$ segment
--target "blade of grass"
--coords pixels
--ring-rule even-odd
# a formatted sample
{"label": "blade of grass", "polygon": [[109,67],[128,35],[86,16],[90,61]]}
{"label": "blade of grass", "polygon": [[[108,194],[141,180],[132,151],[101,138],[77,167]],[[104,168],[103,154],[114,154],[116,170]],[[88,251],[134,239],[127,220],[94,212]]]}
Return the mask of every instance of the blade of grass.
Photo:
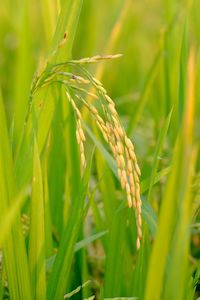
{"label": "blade of grass", "polygon": [[56,20],[58,16],[59,9],[58,8],[58,3],[55,2],[57,1],[53,1],[49,2],[48,0],[44,0],[39,3],[39,4],[42,16],[41,18],[43,23],[44,30],[46,41],[45,46],[47,46],[48,47],[55,30],[56,26]]}
{"label": "blade of grass", "polygon": [[[190,237],[190,234],[188,226],[191,221],[192,215],[191,211],[193,198],[190,189],[194,172],[194,168],[197,152],[195,148],[194,151],[188,153],[188,156],[191,156],[192,160],[191,161],[190,168],[188,171],[187,181],[185,181],[185,189],[182,188],[182,192],[186,191],[183,198],[182,197],[179,209],[176,217],[178,225],[174,232],[172,250],[171,249],[172,254],[171,257],[170,264],[167,270],[167,277],[165,290],[164,299],[175,299],[180,300],[184,298],[186,294],[185,291],[190,290],[190,281],[187,280],[193,275],[189,273],[189,263],[188,259],[189,255]],[[177,284],[180,286],[177,289]]]}
{"label": "blade of grass", "polygon": [[104,293],[104,298],[115,297],[123,295],[123,289],[126,284],[130,283],[130,276],[132,267],[130,263],[131,254],[129,248],[127,244],[127,225],[128,214],[130,213],[129,209],[124,209],[113,214],[114,215],[108,237],[107,246],[107,253],[105,267]]}
{"label": "blade of grass", "polygon": [[33,168],[32,196],[31,199],[31,211],[30,215],[31,221],[30,225],[29,246],[29,263],[31,278],[33,297],[35,299],[42,300],[46,300],[46,287],[45,264],[45,240],[44,217],[44,197],[43,190],[42,173],[38,147],[36,139],[34,145]]}
{"label": "blade of grass", "polygon": [[165,112],[166,116],[169,114],[171,106],[171,86],[170,67],[170,41],[169,36],[166,31],[164,34],[163,41],[163,49],[164,53],[163,58],[163,64],[164,80],[164,84],[165,106]]}
{"label": "blade of grass", "polygon": [[187,62],[187,50],[188,52],[187,45],[187,25],[185,25],[184,31],[183,33],[181,50],[180,59],[180,66],[179,91],[178,103],[179,115],[179,127],[182,123],[182,117],[184,113],[185,94],[186,92],[186,86]]}
{"label": "blade of grass", "polygon": [[[76,243],[74,247],[74,252],[76,252],[86,247],[91,243],[99,239],[104,236],[109,232],[107,230],[95,234]],[[46,269],[47,271],[51,269],[52,268],[55,261],[56,255],[56,254],[46,260]]]}
{"label": "blade of grass", "polygon": [[[57,62],[61,62],[63,58],[66,60],[70,59],[74,38],[82,5],[83,0],[62,0],[61,3],[61,9],[55,33],[52,42],[49,53],[49,58],[51,58],[52,62],[56,63]],[[59,47],[60,43],[65,42],[66,39],[66,44],[63,44],[63,46]],[[58,53],[53,58],[54,54],[58,51]]]}
{"label": "blade of grass", "polygon": [[[59,234],[62,232],[63,218],[61,217],[63,213],[63,208],[64,204],[63,197],[65,187],[65,183],[66,177],[65,179],[66,165],[66,149],[64,137],[63,122],[62,117],[63,119],[62,104],[60,96],[56,103],[56,105],[51,129],[49,150],[48,163],[49,164],[48,169],[49,174],[48,176],[49,194],[49,198],[51,210],[52,222]],[[54,177],[56,173],[56,178]]]}
{"label": "blade of grass", "polygon": [[15,149],[20,139],[24,124],[25,120],[26,112],[28,108],[29,95],[33,70],[33,61],[30,54],[31,46],[31,41],[30,37],[32,34],[30,28],[30,23],[28,15],[28,11],[30,3],[30,1],[22,1],[21,5],[18,4],[18,19],[19,17],[18,24],[19,24],[18,33],[19,45],[16,58],[15,74],[14,85],[14,102],[15,100],[14,107],[14,149]]}
{"label": "blade of grass", "polygon": [[[145,299],[159,300],[162,294],[167,260],[173,238],[176,245],[180,251],[178,255],[176,247],[173,248],[172,259],[175,259],[176,267],[174,272],[174,264],[173,267],[173,274],[169,275],[171,279],[171,275],[174,279],[174,280],[171,286],[165,286],[167,295],[166,299],[182,299],[186,280],[186,274],[185,269],[187,265],[187,255],[189,247],[188,243],[190,239],[184,237],[189,235],[187,227],[191,217],[191,199],[190,188],[195,167],[196,151],[196,147],[193,146],[194,106],[194,85],[195,81],[194,72],[194,49],[192,49],[190,53],[190,57],[188,65],[188,80],[189,84],[188,89],[188,97],[183,120],[183,126],[177,139],[176,147],[174,153],[173,162],[170,176],[167,184],[159,217],[158,228],[157,233],[152,252],[148,273],[146,290],[145,291]],[[179,233],[179,236],[175,237],[176,229]],[[174,277],[177,271],[178,273],[179,277]],[[177,256],[182,255],[182,260]],[[179,279],[180,275],[182,279],[180,283]],[[179,218],[176,217],[178,212]],[[163,235],[165,238],[163,241]]]}
{"label": "blade of grass", "polygon": [[48,257],[51,255],[52,255],[53,250],[52,231],[52,227],[50,210],[49,191],[48,182],[48,178],[47,161],[48,153],[47,155],[48,150],[48,146],[47,145],[46,153],[46,157],[44,158],[43,169],[43,173],[44,191],[44,209],[45,235],[45,247],[46,257]]}
{"label": "blade of grass", "polygon": [[25,198],[29,193],[28,189],[27,191],[26,189],[25,191],[21,192],[19,196],[16,197],[16,199],[14,199],[13,204],[8,208],[6,213],[5,213],[4,217],[0,223],[0,233],[1,231],[0,240],[0,247],[2,247],[2,245],[7,235],[10,233],[11,229],[12,226],[15,221],[15,220],[18,215],[23,204],[25,200]]}
{"label": "blade of grass", "polygon": [[152,190],[155,180],[159,163],[159,160],[158,160],[161,155],[162,150],[168,130],[170,123],[172,114],[172,110],[171,110],[164,123],[159,135],[158,142],[156,148],[154,157],[152,166],[152,170],[150,178],[150,183],[149,187],[148,196],[147,197],[148,201],[152,202],[152,198],[151,200],[152,194]]}
{"label": "blade of grass", "polygon": [[88,281],[84,282],[80,287],[79,285],[76,289],[69,293],[64,295],[64,299],[67,299],[73,296],[81,291],[81,289],[82,289],[87,286],[87,285],[91,283],[91,281]]}
{"label": "blade of grass", "polygon": [[[154,300],[159,300],[161,297],[164,279],[164,275],[168,253],[170,248],[170,243],[173,235],[174,227],[174,223],[176,219],[177,199],[180,199],[181,195],[184,195],[188,193],[188,181],[191,175],[189,172],[188,166],[192,163],[191,158],[187,157],[189,159],[185,165],[185,156],[183,156],[182,148],[183,144],[179,141],[177,145],[176,150],[174,155],[173,164],[170,176],[167,185],[159,217],[158,227],[156,237],[153,248],[148,273],[147,284],[145,294],[145,299]],[[185,186],[184,191],[181,182],[184,179]],[[166,238],[163,241],[163,236]]]}
{"label": "blade of grass", "polygon": [[[18,300],[22,299],[27,300],[31,299],[31,293],[27,258],[23,236],[22,235],[20,218],[18,210],[11,230],[6,237],[3,246],[3,255],[5,263],[6,273],[8,281],[9,291],[11,299]],[[8,211],[8,207],[12,206],[14,199],[14,181],[12,159],[11,150],[9,142],[9,138],[7,128],[6,119],[1,92],[0,95],[0,138],[1,142],[0,153],[0,190],[1,198],[0,205],[1,221]]]}
{"label": "blade of grass", "polygon": [[147,275],[148,265],[150,253],[149,237],[150,239],[149,233],[146,226],[143,226],[143,236],[141,248],[137,256],[136,263],[134,269],[132,283],[133,288],[132,290],[132,294],[138,296],[138,299],[144,299],[145,284]]}
{"label": "blade of grass", "polygon": [[[74,246],[76,242],[82,221],[84,210],[84,202],[88,187],[88,185],[91,169],[91,160],[87,166],[83,176],[79,184],[76,189],[76,196],[73,200],[73,204],[64,230],[62,238],[56,258],[49,280],[48,284],[48,288],[47,299],[53,299],[57,300],[62,299],[65,293],[67,285],[69,279],[69,275],[72,263]],[[92,161],[92,154],[91,159]]]}

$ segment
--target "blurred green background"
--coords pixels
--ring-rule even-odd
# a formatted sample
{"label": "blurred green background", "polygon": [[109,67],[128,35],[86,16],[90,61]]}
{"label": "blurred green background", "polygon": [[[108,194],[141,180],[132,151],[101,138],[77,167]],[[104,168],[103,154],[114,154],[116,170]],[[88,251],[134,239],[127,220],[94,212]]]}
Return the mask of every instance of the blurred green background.
{"label": "blurred green background", "polygon": [[[93,135],[86,152],[89,159],[93,141],[97,149],[91,175],[91,187],[88,191],[89,202],[79,229],[79,238],[72,240],[72,245],[99,232],[104,232],[100,239],[88,247],[87,240],[79,252],[74,254],[75,261],[71,268],[72,256],[67,256],[69,264],[68,275],[70,279],[64,287],[66,291],[70,291],[90,279],[95,282],[82,293],[82,299],[94,294],[101,299],[116,297],[136,297],[147,300],[197,299],[199,292],[200,257],[199,176],[200,157],[199,152],[200,124],[200,64],[199,57],[200,35],[200,0],[108,0],[84,0],[73,45],[72,58],[77,59],[90,56],[123,53],[122,58],[87,66],[88,70],[100,80],[116,104],[121,121],[134,144],[142,174],[141,179],[141,189],[143,202],[144,236],[140,253],[135,250],[135,231],[134,216],[123,204],[125,198],[114,175],[110,158],[98,146],[98,141],[107,149],[84,109],[83,114],[97,139]],[[65,5],[64,1],[2,0],[0,4],[0,85],[8,126],[10,145],[15,172],[15,192],[28,183],[32,177],[28,177],[30,170],[25,165],[33,156],[30,147],[29,131],[24,145],[24,152],[20,152],[21,137],[29,105],[31,84],[36,71],[41,68],[49,53],[60,10]],[[69,107],[64,105],[58,90],[50,88],[37,96],[36,101],[37,112],[39,101],[47,100],[49,118],[41,118],[32,129],[38,131],[38,144],[43,176],[43,183],[47,191],[51,214],[51,223],[45,231],[51,242],[47,241],[46,259],[59,249],[66,250],[71,241],[69,231],[67,244],[59,242],[67,224],[73,228],[73,219],[67,199],[76,194],[76,181],[79,176],[76,140],[72,134],[74,130],[73,118],[69,117],[72,123],[71,128],[66,119]],[[21,210],[29,215],[29,203]],[[56,285],[55,278],[48,273],[47,278]],[[64,48],[61,56],[63,61],[67,55]],[[43,130],[46,125],[47,129],[43,136]],[[29,236],[24,242],[28,244]]]}

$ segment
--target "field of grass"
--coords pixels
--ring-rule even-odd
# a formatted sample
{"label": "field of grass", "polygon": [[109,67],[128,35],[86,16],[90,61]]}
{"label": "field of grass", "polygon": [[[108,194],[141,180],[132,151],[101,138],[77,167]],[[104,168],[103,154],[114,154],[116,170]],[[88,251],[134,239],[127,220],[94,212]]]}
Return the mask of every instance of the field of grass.
{"label": "field of grass", "polygon": [[50,0],[1,0],[0,5],[0,300],[50,300],[73,299],[187,300],[200,299],[200,151],[199,147],[200,131],[200,35],[200,0]]}

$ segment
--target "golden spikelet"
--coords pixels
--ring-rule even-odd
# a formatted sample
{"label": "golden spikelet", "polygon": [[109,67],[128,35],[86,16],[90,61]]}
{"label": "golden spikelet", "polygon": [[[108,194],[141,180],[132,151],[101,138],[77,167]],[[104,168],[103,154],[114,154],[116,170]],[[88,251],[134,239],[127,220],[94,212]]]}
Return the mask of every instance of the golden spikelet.
{"label": "golden spikelet", "polygon": [[80,111],[69,93],[66,90],[66,94],[73,108],[76,115],[76,137],[80,152],[80,155],[81,165],[84,170],[86,163],[85,155],[84,144],[84,143],[86,140],[84,132],[82,126],[82,122],[81,124],[82,117]]}
{"label": "golden spikelet", "polygon": [[[122,55],[109,55],[103,56],[97,55],[90,58],[85,58],[78,60],[72,60],[52,66],[51,69],[43,72],[41,78],[37,79],[32,89],[33,94],[37,89],[53,82],[61,84],[65,86],[67,97],[72,106],[76,116],[76,121],[77,127],[76,132],[76,136],[80,151],[81,166],[84,168],[86,164],[85,152],[84,148],[85,138],[84,132],[82,126],[82,115],[76,103],[78,101],[87,108],[95,121],[105,140],[109,146],[116,162],[119,179],[122,188],[126,193],[128,206],[134,208],[137,228],[137,239],[136,244],[138,249],[140,248],[140,244],[142,237],[142,227],[141,208],[142,204],[140,194],[140,169],[138,165],[133,144],[126,134],[122,126],[121,125],[114,101],[110,97],[100,81],[93,77],[83,66],[84,64],[95,63],[104,60],[117,58]],[[87,98],[89,96],[101,104],[101,109],[95,107]],[[82,84],[87,85],[92,85],[92,92],[82,87]],[[78,71],[78,75],[68,72],[69,68],[74,68]],[[68,68],[66,73],[65,70],[66,66]],[[65,42],[61,41],[61,46]],[[86,98],[82,96],[86,94]]]}
{"label": "golden spikelet", "polygon": [[28,215],[24,214],[21,215],[22,230],[23,234],[26,236],[28,234],[30,225],[30,219]]}
{"label": "golden spikelet", "polygon": [[118,54],[114,55],[103,55],[105,56],[98,55],[91,57],[84,58],[79,60],[73,60],[69,61],[69,63],[78,64],[87,64],[96,63],[103,60],[107,60],[116,59],[122,56],[122,54]]}
{"label": "golden spikelet", "polygon": [[120,123],[118,114],[115,107],[115,104],[111,98],[107,94],[106,90],[104,89],[99,81],[95,79],[93,83],[101,97],[107,101],[102,103],[103,109],[105,112],[107,119],[106,126],[108,133],[108,142],[110,146],[112,152],[117,164],[119,177],[122,188],[126,191],[128,204],[129,207],[134,207],[135,211],[137,230],[137,240],[136,244],[138,249],[140,248],[140,242],[142,238],[142,229],[141,206],[142,204],[140,194],[140,190],[139,177],[141,174],[137,161],[133,145],[131,141],[127,136]]}
{"label": "golden spikelet", "polygon": [[103,88],[101,83],[86,72],[85,71],[86,76],[90,79],[93,85],[96,89],[98,95],[101,102],[102,109],[104,113],[104,117],[100,116],[98,110],[88,101],[84,100],[80,95],[76,97],[88,108],[101,132],[105,140],[109,145],[116,162],[118,171],[118,174],[122,189],[126,191],[128,205],[130,208],[133,207],[135,211],[136,222],[137,228],[137,239],[136,243],[138,250],[140,247],[140,242],[142,238],[142,229],[141,206],[142,204],[140,196],[140,191],[139,176],[141,175],[139,167],[137,161],[133,145],[130,139],[127,137],[125,132],[121,125],[118,114],[116,110],[114,101],[108,96],[106,90]]}

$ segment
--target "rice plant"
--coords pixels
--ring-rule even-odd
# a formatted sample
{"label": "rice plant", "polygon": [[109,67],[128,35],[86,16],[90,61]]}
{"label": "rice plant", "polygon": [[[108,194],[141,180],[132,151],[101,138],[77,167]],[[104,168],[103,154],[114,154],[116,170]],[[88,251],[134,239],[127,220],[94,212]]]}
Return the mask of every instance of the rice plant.
{"label": "rice plant", "polygon": [[198,13],[200,6],[199,1],[162,1],[156,0],[146,1],[116,0],[95,2],[88,0],[46,1],[17,0],[0,3],[0,172],[0,298],[17,300],[91,299],[191,300],[200,298],[199,178],[199,26]]}

